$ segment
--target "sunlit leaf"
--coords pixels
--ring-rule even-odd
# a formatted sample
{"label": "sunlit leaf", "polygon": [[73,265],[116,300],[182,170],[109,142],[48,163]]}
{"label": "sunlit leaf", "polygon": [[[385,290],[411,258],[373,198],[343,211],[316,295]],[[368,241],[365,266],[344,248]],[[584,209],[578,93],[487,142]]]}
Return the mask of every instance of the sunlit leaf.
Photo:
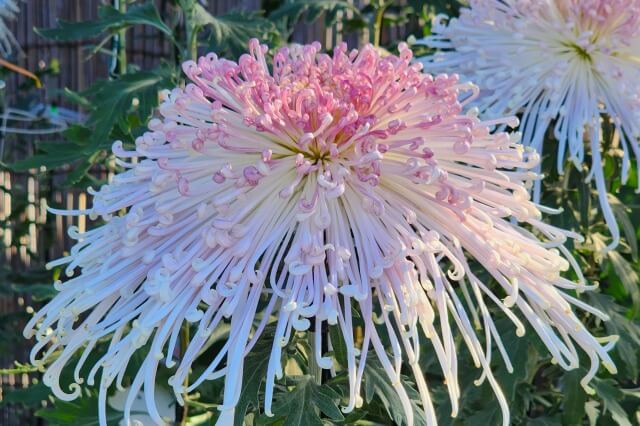
{"label": "sunlit leaf", "polygon": [[[364,387],[365,401],[369,404],[374,400],[374,396],[378,398],[382,403],[389,417],[398,425],[408,424],[402,403],[397,390],[391,383],[381,364],[376,360],[367,360],[367,364],[364,373]],[[422,411],[417,405],[415,401],[411,401],[414,406],[414,425],[426,425],[426,420]],[[405,383],[405,390],[408,385]]]}
{"label": "sunlit leaf", "polygon": [[624,408],[619,404],[623,394],[618,387],[615,381],[610,379],[601,380],[597,379],[593,381],[592,386],[596,391],[597,395],[603,402],[604,411],[609,413],[618,426],[631,426],[632,424]]}

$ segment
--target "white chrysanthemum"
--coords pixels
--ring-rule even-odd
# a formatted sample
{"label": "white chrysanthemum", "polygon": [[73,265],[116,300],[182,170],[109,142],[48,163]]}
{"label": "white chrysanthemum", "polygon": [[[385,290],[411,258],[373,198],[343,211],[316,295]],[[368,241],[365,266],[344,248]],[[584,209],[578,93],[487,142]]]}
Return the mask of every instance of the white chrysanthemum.
{"label": "white chrysanthemum", "polygon": [[[373,46],[349,52],[344,44],[336,47],[332,56],[319,53],[319,44],[279,49],[269,70],[264,55],[267,49],[254,39],[237,64],[210,54],[183,66],[193,85],[173,90],[160,108],[163,120],[153,120],[132,152],[115,143],[118,164],[127,169],[96,193],[91,210],[59,213],[100,215],[107,223],[80,235],[74,227],[69,234],[78,241],[68,256],[48,266],[68,264],[66,273],[74,278],[56,285],[61,292],[30,321],[25,333],[37,337],[31,361],[47,365],[44,380],[59,398],[69,400],[80,396],[81,369],[99,339],[111,339],[110,346],[88,375],[90,385],[101,368],[100,398],[102,424],[107,387],[120,384],[131,356],[146,343],[151,348],[132,384],[125,415],[142,386],[154,421],[163,422],[153,404],[157,368],[162,359],[172,369],[179,333],[185,321],[197,330],[179,359],[171,383],[180,402],[184,391],[193,391],[203,380],[226,377],[220,425],[231,424],[242,385],[244,359],[271,320],[277,324],[267,373],[265,411],[270,414],[275,380],[283,376],[281,353],[293,333],[328,324],[339,328],[347,350],[348,396],[345,413],[361,404],[361,385],[367,357],[377,356],[400,396],[410,426],[415,416],[400,377],[403,364],[414,373],[428,424],[437,423],[428,388],[419,364],[420,335],[427,336],[441,367],[455,416],[459,408],[457,333],[462,336],[476,365],[495,391],[508,424],[508,405],[489,367],[493,344],[512,368],[488,308],[495,303],[514,324],[520,337],[526,329],[511,308],[518,308],[562,367],[573,368],[579,364],[578,347],[586,352],[592,363],[584,387],[602,362],[611,370],[615,368],[607,353],[614,338],[595,339],[572,312],[572,305],[607,318],[564,290],[586,290],[587,285],[562,278],[562,272],[575,265],[562,244],[570,233],[546,225],[526,189],[537,176],[529,171],[538,162],[537,154],[517,144],[517,135],[488,132],[491,125],[512,123],[513,118],[481,123],[475,115],[461,115],[460,93],[478,90],[454,77],[424,75],[405,44],[400,46],[400,56],[381,57]],[[229,338],[201,374],[184,390],[183,383],[194,361],[222,321],[230,324]],[[317,365],[335,374],[333,358],[320,348],[338,343],[319,332],[314,334]],[[60,374],[76,354],[81,354],[69,393],[60,387]],[[471,270],[469,260],[486,270],[502,288],[495,292]],[[364,324],[363,342],[357,349],[351,311],[356,308]],[[256,319],[259,301],[265,301],[264,315]],[[382,339],[379,326],[390,337]]]}
{"label": "white chrysanthemum", "polygon": [[0,55],[5,57],[11,54],[14,47],[18,45],[17,41],[13,33],[9,27],[7,21],[14,20],[19,11],[18,5],[16,0],[0,0]]}
{"label": "white chrysanthemum", "polygon": [[[638,139],[640,132],[640,4],[639,0],[472,0],[468,9],[461,9],[460,17],[443,24],[441,15],[434,22],[433,35],[421,41],[442,51],[423,60],[427,70],[434,72],[458,72],[476,83],[485,91],[476,104],[486,116],[522,113],[523,142],[541,153],[547,129],[554,120],[554,134],[558,144],[558,170],[561,174],[567,157],[578,166],[584,161],[584,144],[590,144],[592,157],[590,176],[595,179],[604,216],[614,238],[608,248],[612,249],[619,243],[619,230],[607,199],[607,191],[603,172],[600,141],[601,114],[605,113],[612,118],[623,150],[622,171],[623,183],[628,178],[630,166],[630,150],[640,162]],[[538,183],[534,192],[534,201],[540,197]]]}

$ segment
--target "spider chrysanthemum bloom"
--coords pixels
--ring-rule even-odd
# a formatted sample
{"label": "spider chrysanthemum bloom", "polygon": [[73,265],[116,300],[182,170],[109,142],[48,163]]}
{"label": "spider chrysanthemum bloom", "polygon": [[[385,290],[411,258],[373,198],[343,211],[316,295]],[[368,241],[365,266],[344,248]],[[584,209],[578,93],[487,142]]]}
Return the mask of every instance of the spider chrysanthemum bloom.
{"label": "spider chrysanthemum bloom", "polygon": [[[575,283],[560,276],[573,262],[562,245],[569,233],[544,224],[526,189],[536,177],[531,171],[539,156],[516,143],[517,135],[489,132],[489,126],[513,122],[513,118],[481,123],[474,115],[461,115],[460,93],[478,90],[452,76],[423,74],[405,44],[400,46],[400,55],[382,57],[372,45],[349,52],[344,44],[336,47],[332,56],[319,53],[319,44],[278,49],[270,69],[265,58],[266,48],[254,40],[237,64],[211,54],[183,66],[192,84],[172,91],[159,110],[164,119],[150,121],[150,131],[137,139],[134,152],[113,145],[120,165],[126,169],[95,194],[93,208],[69,213],[104,217],[106,224],[80,235],[75,228],[69,234],[79,241],[68,256],[50,266],[67,264],[67,274],[81,267],[80,275],[57,285],[61,293],[32,319],[25,332],[38,338],[31,361],[45,364],[56,350],[60,354],[48,364],[44,380],[61,399],[78,397],[81,365],[99,339],[112,339],[109,348],[88,374],[89,385],[101,368],[101,417],[108,386],[121,381],[129,359],[143,344],[151,347],[131,386],[129,405],[143,386],[153,419],[161,422],[153,403],[154,380],[161,360],[171,368],[180,328],[186,321],[196,328],[171,381],[180,402],[184,380],[201,349],[222,321],[230,324],[229,338],[201,375],[190,381],[189,392],[208,379],[225,376],[224,400],[219,425],[231,424],[242,385],[243,361],[269,321],[277,323],[265,385],[265,412],[270,413],[275,380],[283,375],[280,353],[295,332],[315,327],[315,357],[320,367],[335,373],[333,358],[320,349],[338,344],[320,331],[325,323],[339,329],[347,349],[348,395],[346,413],[363,402],[359,396],[366,360],[377,356],[401,398],[410,425],[414,416],[409,398],[399,379],[402,366],[413,372],[429,424],[437,421],[419,361],[420,334],[426,336],[440,365],[456,415],[460,395],[455,334],[462,336],[475,362],[495,390],[508,423],[508,405],[489,367],[493,344],[510,364],[488,308],[494,304],[512,320],[520,336],[526,328],[511,309],[517,307],[563,367],[574,368],[579,360],[576,345],[586,352],[592,363],[585,385],[601,363],[615,369],[607,353],[614,339],[596,340],[572,313],[572,304],[606,318],[562,289],[588,289],[582,281]],[[69,394],[60,386],[59,375],[75,353],[83,353]],[[471,264],[490,273],[501,288],[494,291],[472,271]],[[351,310],[356,308],[363,323],[362,341],[356,342]],[[267,307],[258,321],[255,315],[260,300]]]}
{"label": "spider chrysanthemum bloom", "polygon": [[[561,174],[567,157],[578,166],[583,163],[586,143],[591,147],[591,176],[595,179],[604,216],[613,236],[609,250],[619,243],[619,230],[608,202],[602,163],[600,130],[602,113],[612,119],[623,151],[622,180],[626,181],[629,175],[631,153],[640,161],[638,139],[640,132],[640,0],[472,0],[468,9],[461,9],[460,17],[443,24],[441,15],[434,21],[433,35],[423,40],[427,45],[443,50],[424,60],[427,70],[434,72],[454,70],[479,85],[484,92],[476,104],[486,116],[522,113],[523,143],[542,153],[546,131],[553,123],[558,152],[557,167]],[[539,200],[540,188],[536,184],[534,200]]]}

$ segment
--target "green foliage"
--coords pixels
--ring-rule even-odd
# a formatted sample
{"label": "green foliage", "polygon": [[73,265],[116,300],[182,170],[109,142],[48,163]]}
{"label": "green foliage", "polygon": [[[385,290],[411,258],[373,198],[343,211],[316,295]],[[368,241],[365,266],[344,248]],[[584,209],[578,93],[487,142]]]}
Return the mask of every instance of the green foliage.
{"label": "green foliage", "polygon": [[[173,1],[178,12],[173,20],[163,20],[153,2],[131,2],[123,13],[110,6],[101,6],[96,20],[81,22],[60,21],[55,29],[36,29],[37,34],[56,41],[98,40],[95,52],[102,53],[101,47],[114,35],[139,24],[156,28],[175,48],[175,54],[154,70],[142,70],[133,63],[109,79],[98,80],[85,91],[65,91],[66,98],[87,112],[87,122],[70,127],[54,140],[37,140],[35,155],[7,166],[0,166],[38,179],[44,197],[48,197],[51,170],[61,168],[67,175],[66,185],[82,186],[97,180],[90,171],[97,168],[113,170],[109,150],[114,140],[121,140],[129,147],[142,132],[158,104],[159,91],[184,84],[179,64],[205,49],[235,60],[245,50],[249,39],[255,37],[275,48],[289,40],[296,25],[323,19],[326,25],[334,25],[341,17],[345,34],[367,29],[373,42],[383,27],[416,22],[412,34],[417,37],[430,32],[430,19],[437,13],[457,14],[461,2],[453,0],[393,2],[373,1],[359,8],[346,1],[287,0],[261,2],[266,10],[257,12],[235,11],[222,15],[212,15],[196,0]],[[599,282],[600,290],[576,296],[611,316],[605,323],[584,312],[579,315],[594,335],[619,335],[619,340],[612,354],[620,372],[613,376],[601,370],[593,384],[597,394],[589,396],[580,385],[585,368],[566,372],[552,363],[549,354],[530,328],[524,338],[517,337],[510,322],[498,319],[497,326],[514,368],[510,374],[494,346],[492,367],[510,405],[513,425],[630,425],[637,421],[640,374],[640,324],[637,316],[640,306],[638,239],[640,232],[640,208],[637,195],[620,181],[620,169],[612,147],[605,147],[605,170],[612,195],[610,199],[624,238],[619,250],[603,256],[596,249],[607,244],[607,232],[592,186],[584,181],[588,171],[569,166],[561,177],[555,171],[555,155],[545,154],[543,170],[548,171],[543,193],[545,205],[564,207],[560,214],[544,218],[561,227],[576,230],[586,236],[586,243],[568,243],[589,282]],[[407,424],[398,394],[374,354],[369,355],[363,381],[364,406],[345,416],[339,407],[346,404],[347,348],[337,325],[328,329],[336,364],[336,377],[323,377],[321,386],[308,367],[309,345],[306,336],[294,335],[289,346],[283,349],[283,366],[296,368],[276,382],[272,418],[264,415],[264,383],[273,341],[273,328],[269,326],[245,360],[240,401],[236,410],[235,425]],[[497,426],[503,418],[489,384],[473,385],[481,372],[469,364],[465,346],[458,340],[462,397],[458,418],[450,419],[451,409],[441,373],[429,342],[424,338],[421,360],[441,424]],[[50,397],[48,388],[37,379],[26,389],[4,389],[1,405],[12,404],[35,410],[49,425],[96,425],[97,399],[94,389],[83,389],[83,398],[68,403]],[[56,293],[50,284],[52,273],[40,270],[16,273],[0,268],[0,295],[24,298],[28,304],[46,301]],[[223,380],[205,381],[196,392],[186,396],[190,424],[214,424],[222,398]],[[24,187],[0,188],[12,195],[12,215],[0,223],[1,228],[11,230],[15,242],[28,234],[31,223],[24,219],[29,204]],[[7,352],[23,338],[17,334],[28,315],[23,312],[0,315],[0,352]],[[402,385],[412,401],[416,424],[426,423],[410,371],[405,365]],[[34,367],[16,362],[0,374],[37,374]],[[212,336],[209,350],[215,352],[227,335]],[[203,355],[192,368],[202,372],[211,358]],[[122,414],[109,409],[109,424],[117,424]],[[391,49],[401,40],[389,40],[383,47]],[[639,178],[634,164],[629,185]],[[142,361],[139,355],[132,361],[131,372]],[[52,229],[51,223],[40,225],[43,230]],[[495,318],[504,318],[496,308]],[[163,377],[157,384],[167,384]]]}
{"label": "green foliage", "polygon": [[[18,404],[24,407],[33,408],[37,408],[41,407],[43,402],[47,401],[51,392],[45,384],[41,382],[37,382],[28,387],[24,388],[8,389],[3,396],[2,401],[0,401],[0,407],[11,404]],[[25,373],[30,372],[27,368],[20,368],[21,372]],[[1,374],[16,374],[11,372],[4,372]]]}
{"label": "green foliage", "polygon": [[111,145],[107,137],[114,132],[113,127],[120,128],[115,131],[128,132],[131,126],[130,114],[134,112],[137,116],[136,123],[146,123],[154,109],[158,104],[158,92],[175,84],[174,69],[164,66],[151,71],[140,71],[124,75],[114,80],[98,81],[80,95],[92,104],[87,126],[93,129],[93,146],[102,147],[106,144]]}
{"label": "green foliage", "polygon": [[578,369],[565,373],[562,380],[562,388],[565,394],[565,397],[563,402],[562,423],[564,425],[570,425],[578,419],[584,418],[586,411],[587,394],[580,385],[580,381],[587,372],[583,369]]}
{"label": "green foliage", "polygon": [[274,328],[270,327],[265,331],[263,335],[246,358],[243,369],[243,383],[240,398],[236,407],[234,422],[235,426],[242,426],[247,411],[251,408],[255,411],[259,411],[261,406],[260,397],[260,388],[266,376],[270,355],[272,349]]}
{"label": "green foliage", "polygon": [[286,380],[293,383],[292,389],[286,392],[281,392],[278,398],[273,405],[273,412],[275,416],[283,418],[284,420],[283,426],[297,426],[301,425],[316,426],[323,426],[324,424],[320,415],[321,413],[329,417],[330,419],[339,421],[344,418],[337,404],[340,398],[339,394],[328,386],[322,386],[315,383],[313,378],[307,374],[303,376],[295,377]]}
{"label": "green foliage", "polygon": [[289,36],[293,30],[294,24],[299,21],[304,17],[307,23],[311,23],[318,19],[320,16],[324,15],[324,22],[327,27],[337,23],[339,11],[343,13],[349,11],[357,15],[361,12],[351,3],[343,0],[286,0],[276,9],[270,13],[269,18],[280,23],[281,27],[288,28],[287,36]]}
{"label": "green foliage", "polygon": [[[91,392],[87,391],[82,397],[70,402],[67,402],[55,399],[53,405],[48,408],[38,410],[35,415],[44,419],[51,426],[99,426],[97,414],[98,399],[97,392]],[[106,417],[108,426],[118,426],[123,416],[123,414],[107,406],[107,412]]]}
{"label": "green foliage", "polygon": [[279,34],[274,23],[270,20],[263,17],[261,13],[255,12],[233,12],[218,16],[214,16],[198,3],[193,3],[191,7],[191,14],[196,31],[205,30],[204,42],[210,51],[216,52],[220,56],[237,57],[246,51],[248,42],[252,38],[256,38],[272,46],[278,42]]}
{"label": "green foliage", "polygon": [[33,30],[38,34],[43,37],[54,40],[63,41],[67,41],[97,38],[101,36],[109,36],[114,34],[121,30],[136,25],[149,25],[159,30],[167,36],[172,38],[172,30],[162,20],[152,1],[141,4],[135,4],[123,13],[109,5],[100,5],[98,12],[98,19],[92,21],[74,22],[59,20],[57,28],[37,28]]}
{"label": "green foliage", "polygon": [[[372,405],[373,402],[381,402],[388,417],[392,419],[398,425],[407,425],[408,423],[397,389],[391,384],[387,375],[379,361],[373,357],[368,360],[364,375],[364,394],[367,405]],[[426,421],[417,402],[417,392],[411,387],[413,386],[406,377],[403,384],[401,384],[412,398],[412,403],[414,410],[414,425],[425,425]]]}

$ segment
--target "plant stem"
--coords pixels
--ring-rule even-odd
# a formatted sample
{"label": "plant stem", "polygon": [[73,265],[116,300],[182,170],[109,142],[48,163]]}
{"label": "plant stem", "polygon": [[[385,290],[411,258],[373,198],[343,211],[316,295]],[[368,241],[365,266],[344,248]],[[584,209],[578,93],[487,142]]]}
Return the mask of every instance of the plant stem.
{"label": "plant stem", "polygon": [[[181,334],[180,347],[181,357],[183,357],[186,352],[190,339],[190,335],[189,326],[186,321],[182,326]],[[182,411],[182,416],[180,420],[180,426],[186,426],[188,419],[188,410],[189,402],[186,393],[184,396],[184,405]],[[189,373],[187,373],[184,383],[185,390],[189,385]]]}
{"label": "plant stem", "polygon": [[191,10],[183,10],[184,16],[185,38],[185,50],[183,54],[183,60],[191,59],[192,60],[197,60],[197,36],[198,30],[197,32],[194,23],[193,25],[194,19],[193,20],[194,10],[190,9]]}
{"label": "plant stem", "polygon": [[[118,41],[117,64],[117,71],[118,75],[122,75],[126,74],[127,65],[126,46],[126,29],[121,29],[123,30],[118,31]],[[127,4],[126,0],[118,0],[118,9],[120,13],[124,14],[127,8]]]}
{"label": "plant stem", "polygon": [[384,12],[387,6],[386,2],[384,0],[380,0],[376,9],[374,22],[373,25],[373,42],[374,46],[379,47],[381,35],[382,27]]}
{"label": "plant stem", "polygon": [[[308,368],[308,373],[313,377],[314,381],[317,385],[322,385],[322,369],[319,365],[316,358],[316,350],[315,337],[316,333],[321,333],[321,330],[316,330],[312,329],[307,332],[308,341],[310,350],[307,356]],[[313,408],[315,412],[318,417],[321,415],[320,410],[317,406]]]}
{"label": "plant stem", "polygon": [[307,355],[308,361],[309,374],[313,377],[316,384],[321,385],[322,383],[322,369],[319,365],[316,358],[316,354],[315,333],[322,332],[318,330],[313,331],[308,331],[308,341],[310,349],[310,353]]}

